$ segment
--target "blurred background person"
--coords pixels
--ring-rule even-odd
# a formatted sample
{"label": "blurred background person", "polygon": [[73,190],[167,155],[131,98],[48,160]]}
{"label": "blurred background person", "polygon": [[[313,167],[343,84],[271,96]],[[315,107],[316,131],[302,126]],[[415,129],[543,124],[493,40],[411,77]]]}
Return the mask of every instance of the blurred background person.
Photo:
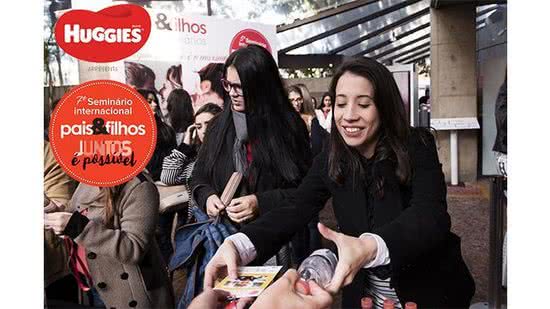
{"label": "blurred background person", "polygon": [[[322,151],[323,146],[328,139],[328,134],[321,126],[317,118],[309,113],[305,111],[310,110],[311,104],[311,97],[305,85],[301,84],[296,84],[287,88],[288,97],[295,110],[299,112],[303,121],[306,123],[310,132],[311,150],[312,157],[314,157]],[[317,213],[304,230],[297,232],[292,241],[292,251],[294,263],[298,265],[312,252],[321,247],[321,242],[320,235],[317,229],[317,225],[319,218]],[[307,94],[308,100],[303,96],[303,92]]]}
{"label": "blurred background person", "polygon": [[167,122],[173,129],[175,133],[177,146],[181,144],[185,136],[186,131],[190,125],[192,125],[194,120],[193,109],[191,98],[185,89],[176,89],[171,91],[167,101]]}
{"label": "blurred background person", "polygon": [[331,108],[334,98],[329,92],[325,92],[322,96],[319,104],[315,110],[316,117],[320,126],[326,131],[330,133],[332,118]]}
{"label": "blurred background person", "polygon": [[306,84],[299,83],[294,85],[300,89],[300,90],[303,100],[302,106],[301,113],[304,114],[314,117],[315,117],[315,105],[313,96],[311,96],[309,89],[304,85]]}
{"label": "blurred background person", "polygon": [[[307,112],[309,104],[306,104],[301,88],[296,85],[293,85],[287,88],[288,98],[294,108],[300,115],[306,125],[309,133],[311,132],[311,128],[313,117],[314,119],[314,114],[313,109],[311,112]],[[310,103],[311,105],[311,98]]]}
{"label": "blurred background person", "polygon": [[223,108],[223,102],[224,92],[221,80],[223,77],[223,63],[210,63],[198,71],[200,79],[200,83],[196,93],[192,95],[193,101],[193,105],[195,112],[206,103],[213,103]]}
{"label": "blurred background person", "polygon": [[167,100],[171,92],[175,89],[183,89],[182,82],[182,65],[180,64],[178,65],[173,65],[168,68],[163,85],[159,90],[160,98],[160,107],[163,117],[167,117],[168,112],[167,108],[167,104],[168,104]]}
{"label": "blurred background person", "polygon": [[156,76],[152,69],[145,65],[136,62],[124,61],[125,68],[125,72],[126,84],[127,84],[137,89],[143,89],[152,91],[156,93],[155,82]]}
{"label": "blurred background person", "polygon": [[143,89],[137,89],[138,93],[140,93],[146,100],[157,117],[158,116],[161,120],[162,118],[162,114],[160,110],[159,100],[157,95],[153,90]]}

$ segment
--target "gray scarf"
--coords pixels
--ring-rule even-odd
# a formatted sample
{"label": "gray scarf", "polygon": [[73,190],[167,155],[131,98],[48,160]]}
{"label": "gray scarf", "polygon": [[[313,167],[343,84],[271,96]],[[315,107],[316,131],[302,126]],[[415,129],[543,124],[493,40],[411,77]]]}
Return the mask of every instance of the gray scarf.
{"label": "gray scarf", "polygon": [[247,152],[246,143],[248,140],[248,134],[246,118],[246,114],[232,110],[232,114],[236,135],[234,144],[233,149],[233,159],[236,171],[244,175],[246,175],[248,169]]}

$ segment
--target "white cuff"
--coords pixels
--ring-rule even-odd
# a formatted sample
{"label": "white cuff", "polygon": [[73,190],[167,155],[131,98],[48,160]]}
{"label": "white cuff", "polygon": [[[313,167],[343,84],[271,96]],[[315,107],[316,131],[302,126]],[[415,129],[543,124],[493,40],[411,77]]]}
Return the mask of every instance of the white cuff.
{"label": "white cuff", "polygon": [[388,265],[391,261],[390,262],[389,252],[385,242],[381,237],[375,234],[369,233],[364,233],[359,236],[360,240],[368,237],[373,237],[377,244],[377,253],[375,258],[370,262],[362,268],[371,268],[383,265]]}
{"label": "white cuff", "polygon": [[226,240],[232,241],[236,248],[240,256],[241,263],[239,264],[243,266],[248,264],[256,258],[257,254],[256,250],[253,244],[248,237],[243,233],[236,233],[226,238]]}

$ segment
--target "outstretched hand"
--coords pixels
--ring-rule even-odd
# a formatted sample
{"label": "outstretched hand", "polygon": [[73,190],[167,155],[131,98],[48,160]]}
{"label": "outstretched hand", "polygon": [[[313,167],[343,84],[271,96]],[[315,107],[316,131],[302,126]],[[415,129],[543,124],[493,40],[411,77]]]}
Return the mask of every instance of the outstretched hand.
{"label": "outstretched hand", "polygon": [[320,223],[318,223],[318,227],[319,231],[323,237],[334,242],[338,249],[338,255],[339,259],[332,279],[329,285],[327,286],[327,290],[334,294],[338,292],[342,287],[350,284],[360,269],[374,259],[377,253],[377,243],[373,238],[369,237],[362,239],[350,236],[334,231]]}

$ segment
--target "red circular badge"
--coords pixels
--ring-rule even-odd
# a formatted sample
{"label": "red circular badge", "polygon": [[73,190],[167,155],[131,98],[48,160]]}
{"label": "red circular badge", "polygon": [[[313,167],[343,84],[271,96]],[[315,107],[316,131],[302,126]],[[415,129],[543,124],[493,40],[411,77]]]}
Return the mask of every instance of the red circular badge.
{"label": "red circular badge", "polygon": [[81,84],[63,96],[52,114],[49,130],[49,137],[52,150],[57,161],[66,173],[76,180],[90,185],[108,187],[125,183],[144,170],[154,151],[156,143],[156,125],[153,111],[143,97],[135,90],[129,86],[118,82],[107,80],[96,80]]}
{"label": "red circular badge", "polygon": [[261,46],[268,50],[271,54],[272,51],[269,43],[267,39],[259,32],[253,29],[244,29],[237,33],[231,41],[229,53],[231,53],[240,48],[248,46],[248,45],[253,44]]}

